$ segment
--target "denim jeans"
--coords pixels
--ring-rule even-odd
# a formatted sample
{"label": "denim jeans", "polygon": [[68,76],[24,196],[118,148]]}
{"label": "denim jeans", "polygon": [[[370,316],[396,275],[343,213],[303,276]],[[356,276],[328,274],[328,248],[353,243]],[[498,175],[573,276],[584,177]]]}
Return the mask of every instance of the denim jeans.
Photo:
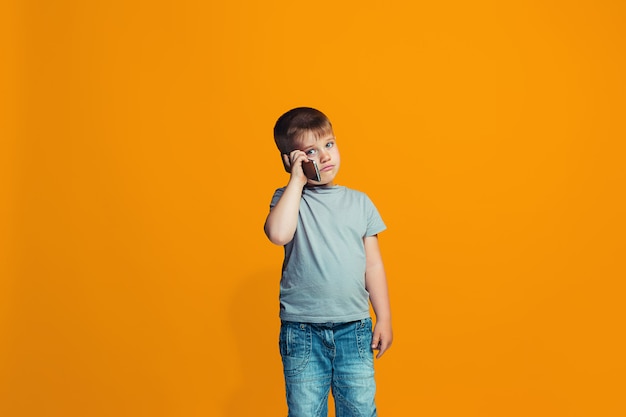
{"label": "denim jeans", "polygon": [[373,417],[377,415],[374,399],[375,391],[373,360],[373,352],[371,348],[372,332],[372,319],[367,319],[346,323],[337,323],[315,324],[282,321],[280,332],[279,344],[285,378],[287,403],[289,411],[288,417],[326,417],[328,412],[328,396],[332,389],[337,417]]}

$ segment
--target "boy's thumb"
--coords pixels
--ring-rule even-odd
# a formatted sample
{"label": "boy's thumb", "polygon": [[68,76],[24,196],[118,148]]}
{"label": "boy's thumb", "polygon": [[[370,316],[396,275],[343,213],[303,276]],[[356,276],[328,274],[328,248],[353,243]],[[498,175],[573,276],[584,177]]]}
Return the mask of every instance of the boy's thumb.
{"label": "boy's thumb", "polygon": [[371,344],[372,349],[377,349],[379,346],[380,341],[379,340],[379,336],[375,336],[372,341],[372,346]]}

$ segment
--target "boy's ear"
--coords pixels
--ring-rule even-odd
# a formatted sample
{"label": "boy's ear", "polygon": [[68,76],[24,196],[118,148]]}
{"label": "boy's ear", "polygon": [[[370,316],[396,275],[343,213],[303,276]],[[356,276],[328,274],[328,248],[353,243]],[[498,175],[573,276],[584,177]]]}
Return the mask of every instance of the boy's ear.
{"label": "boy's ear", "polygon": [[281,154],[281,156],[284,168],[287,173],[291,173],[291,164],[289,159],[289,155],[285,153]]}

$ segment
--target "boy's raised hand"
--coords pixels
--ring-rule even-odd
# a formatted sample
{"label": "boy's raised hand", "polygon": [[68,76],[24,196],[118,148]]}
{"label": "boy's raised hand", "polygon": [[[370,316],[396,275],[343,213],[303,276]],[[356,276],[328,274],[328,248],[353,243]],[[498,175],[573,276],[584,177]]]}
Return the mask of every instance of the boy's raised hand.
{"label": "boy's raised hand", "polygon": [[308,159],[306,155],[303,151],[299,150],[295,150],[288,154],[282,154],[284,164],[286,168],[290,171],[291,175],[290,182],[295,181],[299,185],[304,186],[307,182],[307,178],[303,170],[302,165]]}
{"label": "boy's raised hand", "polygon": [[393,337],[392,329],[390,321],[380,321],[376,323],[374,328],[372,340],[372,349],[378,350],[376,357],[378,359],[388,350],[392,343]]}

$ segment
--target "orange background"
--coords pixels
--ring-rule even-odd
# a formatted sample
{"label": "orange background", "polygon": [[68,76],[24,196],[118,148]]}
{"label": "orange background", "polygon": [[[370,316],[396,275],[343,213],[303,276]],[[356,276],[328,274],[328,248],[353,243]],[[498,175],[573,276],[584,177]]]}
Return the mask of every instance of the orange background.
{"label": "orange background", "polygon": [[624,304],[626,81],[626,7],[624,1],[444,1],[440,2],[146,1],[63,1],[49,2],[15,1],[2,5],[2,152],[0,324],[0,416],[286,416],[278,343],[277,292],[282,250],[268,242],[261,229],[273,191],[287,180],[272,140],[272,124],[281,113],[300,104],[318,107],[332,119],[342,154],[339,183],[368,192],[389,226],[380,238],[390,283],[395,331],[395,346],[377,363],[378,406],[382,416],[562,416],[609,417],[626,415]]}

